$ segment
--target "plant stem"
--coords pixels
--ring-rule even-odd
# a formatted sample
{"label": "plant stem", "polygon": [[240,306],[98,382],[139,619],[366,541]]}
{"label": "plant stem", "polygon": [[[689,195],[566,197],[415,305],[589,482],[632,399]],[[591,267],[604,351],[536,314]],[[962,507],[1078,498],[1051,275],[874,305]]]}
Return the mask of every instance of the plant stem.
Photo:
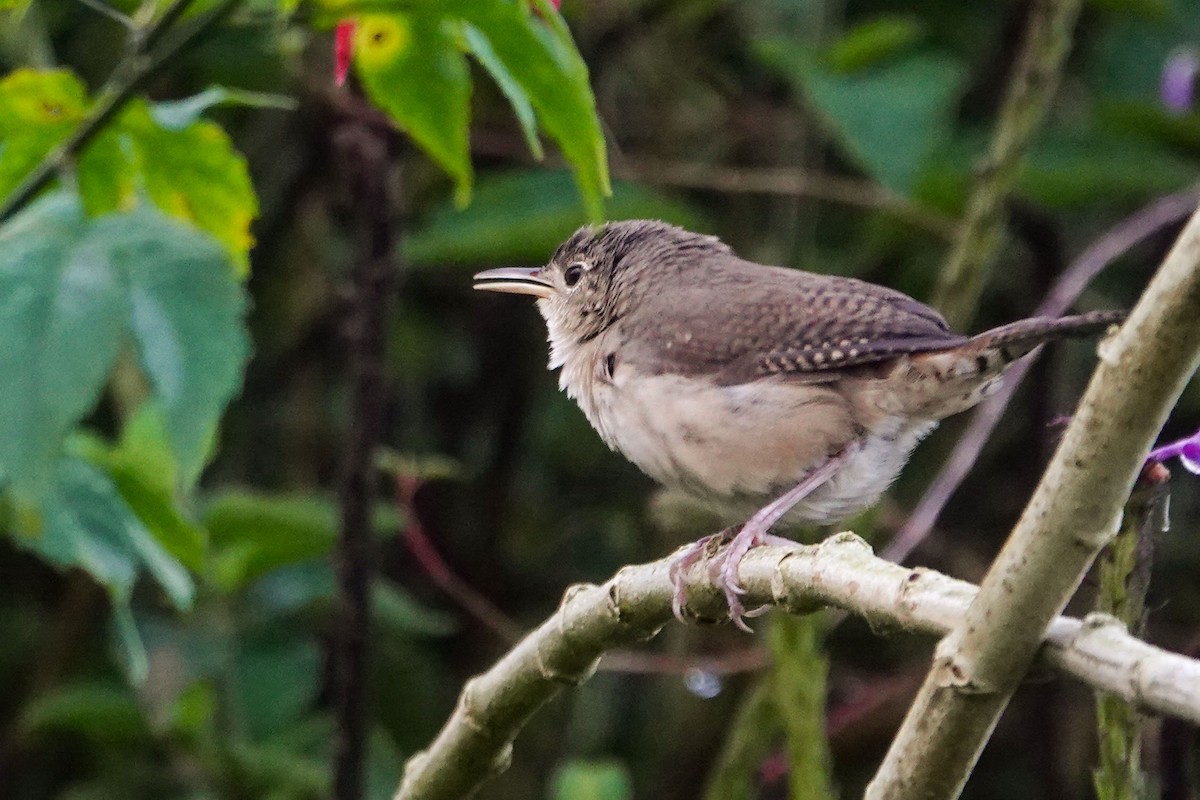
{"label": "plant stem", "polygon": [[825,714],[828,662],[822,649],[823,633],[825,622],[823,615],[812,614],[800,617],[779,616],[772,621],[769,639],[773,657],[772,686],[773,698],[786,735],[789,795],[792,800],[828,800],[834,797],[830,777],[830,755],[826,731]]}
{"label": "plant stem", "polygon": [[779,732],[780,722],[773,694],[773,682],[768,678],[755,682],[742,699],[710,777],[704,800],[753,800],[757,793],[759,767],[767,756]]}
{"label": "plant stem", "polygon": [[[1145,602],[1152,554],[1153,538],[1162,527],[1168,491],[1165,481],[1170,477],[1160,465],[1153,465],[1145,470],[1126,507],[1120,531],[1101,557],[1098,572],[1099,593],[1096,610],[1120,619],[1133,635],[1142,636],[1145,626]],[[1134,706],[1108,693],[1096,692],[1096,704],[1099,741],[1099,765],[1094,772],[1093,780],[1099,800],[1138,800],[1147,797],[1147,785],[1141,766],[1143,718]],[[1162,473],[1158,482],[1151,476]]]}
{"label": "plant stem", "polygon": [[990,264],[1002,240],[1004,228],[1004,205],[1017,180],[1022,161],[1034,133],[1046,117],[1068,54],[1081,0],[1032,0],[1023,46],[1015,64],[987,157],[977,168],[976,177],[954,247],[942,270],[934,302],[954,327],[965,327],[974,316]]}
{"label": "plant stem", "polygon": [[367,644],[370,634],[370,587],[372,555],[371,513],[378,485],[374,457],[384,429],[388,327],[397,276],[394,254],[397,250],[397,231],[393,223],[391,181],[393,160],[386,132],[352,117],[336,125],[333,143],[352,208],[356,230],[356,260],[352,277],[353,291],[347,331],[351,369],[351,419],[345,447],[339,491],[340,529],[335,555],[337,586],[334,620],[334,700],[337,737],[334,751],[334,800],[361,800],[364,789],[363,768],[369,729],[367,709]]}

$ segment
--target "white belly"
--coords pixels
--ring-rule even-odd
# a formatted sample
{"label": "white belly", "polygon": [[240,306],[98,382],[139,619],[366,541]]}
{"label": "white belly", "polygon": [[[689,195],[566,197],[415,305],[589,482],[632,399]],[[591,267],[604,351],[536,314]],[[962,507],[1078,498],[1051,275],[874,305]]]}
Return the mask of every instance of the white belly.
{"label": "white belly", "polygon": [[846,464],[832,477],[793,509],[788,518],[812,524],[833,524],[873,504],[896,477],[916,444],[936,425],[934,421],[905,426],[892,417],[864,432],[854,424],[844,399],[826,384],[804,384],[771,378],[736,386],[713,386],[675,375],[632,377],[632,370],[617,368],[613,379],[569,361],[560,379],[564,389],[577,400],[589,420],[606,442],[657,481],[747,513],[797,485],[810,470],[857,439],[861,443]]}

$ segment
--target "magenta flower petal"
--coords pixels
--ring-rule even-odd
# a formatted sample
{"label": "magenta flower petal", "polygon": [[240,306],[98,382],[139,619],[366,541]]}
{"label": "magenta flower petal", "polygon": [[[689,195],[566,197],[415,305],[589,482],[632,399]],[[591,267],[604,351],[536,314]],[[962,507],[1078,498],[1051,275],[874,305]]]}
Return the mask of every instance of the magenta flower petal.
{"label": "magenta flower petal", "polygon": [[1178,457],[1183,466],[1189,471],[1196,474],[1200,474],[1200,429],[1191,436],[1172,442],[1154,449],[1148,455],[1148,461],[1160,463],[1172,458]]}
{"label": "magenta flower petal", "polygon": [[348,19],[338,22],[335,31],[335,85],[340,86],[344,85],[352,63],[354,35],[357,27],[356,21]]}
{"label": "magenta flower petal", "polygon": [[1200,73],[1200,57],[1193,50],[1181,49],[1172,54],[1164,64],[1160,85],[1160,99],[1169,110],[1176,114],[1185,114],[1191,110],[1196,100],[1197,78]]}
{"label": "magenta flower petal", "polygon": [[1180,449],[1179,457],[1182,465],[1192,473],[1200,475],[1200,431],[1192,439],[1184,443]]}

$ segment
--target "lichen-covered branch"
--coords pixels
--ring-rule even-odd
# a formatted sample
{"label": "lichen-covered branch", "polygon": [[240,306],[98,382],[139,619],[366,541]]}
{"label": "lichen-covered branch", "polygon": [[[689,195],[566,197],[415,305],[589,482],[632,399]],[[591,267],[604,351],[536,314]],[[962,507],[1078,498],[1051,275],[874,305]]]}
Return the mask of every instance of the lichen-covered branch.
{"label": "lichen-covered branch", "polygon": [[936,651],[933,666],[868,792],[867,798],[956,798],[1004,707],[1035,654],[1045,628],[1063,608],[1098,552],[1116,532],[1124,503],[1154,439],[1183,388],[1200,361],[1200,215],[1194,215],[1120,331],[1099,345],[1100,361],[1079,408],[1027,508],[983,582],[977,599]]}
{"label": "lichen-covered branch", "polygon": [[1024,40],[1012,72],[988,153],[979,166],[954,246],[942,270],[934,302],[954,327],[965,327],[974,315],[989,265],[1001,243],[1004,229],[1004,205],[1017,180],[1024,155],[1035,132],[1045,117],[1055,94],[1071,43],[1081,0],[1034,0],[1030,5]]}
{"label": "lichen-covered branch", "polygon": [[[556,613],[524,639],[488,671],[467,683],[455,710],[433,743],[409,761],[396,800],[462,800],[510,761],[513,739],[532,714],[560,691],[588,679],[604,651],[649,638],[672,619],[668,558],[647,564],[624,568],[605,584],[572,586]],[[772,604],[795,613],[808,613],[826,605],[842,608],[869,620],[875,627],[943,634],[957,624],[976,595],[977,587],[928,570],[906,568],[875,557],[867,545],[851,534],[841,534],[817,546],[766,546],[753,550],[743,561],[739,573],[747,590],[746,605]],[[1123,697],[1150,711],[1178,716],[1200,724],[1200,661],[1173,654],[1134,639],[1112,617],[1094,616],[1083,621],[1059,617],[1048,629],[1044,654],[1050,664],[1096,687]],[[702,564],[688,574],[690,610],[714,621],[728,616],[721,593],[711,583]]]}

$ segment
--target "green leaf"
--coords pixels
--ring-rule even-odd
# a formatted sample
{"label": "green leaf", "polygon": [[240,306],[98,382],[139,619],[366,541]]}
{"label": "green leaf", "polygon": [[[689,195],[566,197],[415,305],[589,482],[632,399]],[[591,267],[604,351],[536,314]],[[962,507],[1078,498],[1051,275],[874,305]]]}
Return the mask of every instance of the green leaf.
{"label": "green leaf", "polygon": [[855,25],[843,34],[829,49],[825,60],[835,71],[845,73],[854,72],[891,58],[915,45],[924,35],[923,25],[918,17],[884,14]]}
{"label": "green leaf", "polygon": [[203,234],[174,223],[149,207],[87,221],[73,198],[59,193],[37,202],[0,228],[0,361],[5,380],[0,382],[0,471],[27,497],[38,497],[67,432],[94,403],[129,332],[166,420],[166,430],[184,483],[191,485],[202,465],[218,416],[238,386],[248,347],[243,321],[245,298],[221,246]]}
{"label": "green leaf", "polygon": [[36,202],[0,228],[0,342],[0,375],[0,470],[24,493],[36,497],[42,489],[68,430],[93,406],[119,351],[127,329],[127,295],[120,273],[101,243],[95,242],[76,202],[68,197],[55,194]]}
{"label": "green leaf", "polygon": [[362,2],[326,0],[317,3],[317,19],[326,22],[364,12],[355,35],[355,63],[369,97],[388,113],[458,181],[457,204],[464,205],[469,193],[471,170],[467,141],[469,116],[470,76],[455,36],[461,33],[462,42],[491,74],[512,105],[533,153],[541,155],[536,133],[538,123],[557,144],[573,170],[589,220],[604,219],[604,198],[611,192],[603,135],[585,65],[562,18],[548,2],[538,2],[536,15],[526,0],[454,0],[446,3],[417,0],[369,0]]}
{"label": "green leaf", "polygon": [[248,270],[248,252],[253,243],[249,226],[259,211],[245,160],[234,149],[226,133],[214,123],[199,120],[180,128],[184,113],[166,114],[172,124],[163,125],[146,102],[134,99],[115,123],[85,152],[79,167],[79,187],[89,214],[129,209],[143,196],[164,212],[214,236],[235,260],[237,274],[244,276]]}
{"label": "green leaf", "polygon": [[305,495],[268,495],[231,489],[214,496],[206,508],[203,519],[211,537],[213,579],[227,591],[234,591],[252,580],[280,567],[302,563],[327,555],[336,540],[337,510],[333,504],[325,500]]}
{"label": "green leaf", "polygon": [[[132,208],[145,197],[169,214],[210,233],[226,246],[243,276],[248,269],[248,253],[252,243],[250,224],[259,211],[246,164],[218,125],[195,119],[199,112],[217,102],[279,103],[274,97],[217,88],[189,100],[153,107],[136,98],[76,158],[75,173],[85,209],[92,215]],[[56,145],[62,142],[86,116],[92,105],[81,82],[66,70],[40,71],[21,69],[0,80],[0,199],[9,195]]]}
{"label": "green leaf", "polygon": [[456,632],[459,626],[452,615],[422,605],[410,594],[399,586],[383,580],[376,580],[371,587],[372,614],[381,627],[397,634],[436,637],[444,637]]}
{"label": "green leaf", "polygon": [[124,424],[120,441],[113,447],[96,437],[80,435],[74,440],[76,451],[105,470],[125,501],[158,540],[172,555],[194,571],[203,569],[207,545],[207,534],[179,510],[178,496],[181,485],[178,479],[179,471],[167,439],[165,419],[159,408],[152,402],[144,403]]}
{"label": "green leaf", "polygon": [[497,55],[488,38],[477,28],[466,23],[463,27],[464,37],[471,52],[492,77],[508,100],[518,121],[531,153],[539,160],[545,156],[538,134],[536,115],[528,95]]}
{"label": "green leaf", "polygon": [[[569,177],[565,173],[542,170],[526,170],[484,176],[476,186],[476,202],[463,211],[446,205],[403,242],[405,261],[418,266],[455,263],[468,265],[542,263],[556,247],[585,222]],[[656,218],[679,224],[690,229],[703,229],[707,227],[697,215],[685,205],[636,184],[617,182],[607,210],[613,219]]]}
{"label": "green leaf", "polygon": [[234,277],[226,255],[212,238],[175,224],[151,209],[140,207],[132,213],[101,217],[92,224],[90,240],[101,244],[128,281],[131,328],[140,363],[152,386],[154,396],[165,417],[167,434],[185,486],[193,483],[204,463],[220,415],[240,385],[242,372],[250,346],[243,322],[246,301],[241,287]]}
{"label": "green leaf", "polygon": [[472,171],[468,144],[470,79],[467,63],[448,27],[449,23],[436,14],[370,14],[361,18],[355,33],[354,49],[357,72],[370,99],[395,120],[456,182],[456,201],[464,206],[470,198]]}
{"label": "green leaf", "polygon": [[586,66],[558,13],[545,2],[539,6],[541,16],[535,16],[526,3],[513,0],[481,0],[461,6],[461,15],[488,39],[497,58],[526,93],[548,135],[553,138],[572,167],[589,219],[599,221],[605,217],[604,198],[611,192],[603,135]]}
{"label": "green leaf", "polygon": [[942,57],[916,56],[853,75],[838,74],[821,65],[814,53],[787,40],[775,39],[760,42],[759,53],[763,60],[780,71],[826,121],[828,129],[849,156],[855,159],[868,174],[892,191],[910,195],[921,168],[936,144],[947,136],[964,72],[961,64]]}
{"label": "green leaf", "polygon": [[[244,608],[252,609],[258,618],[276,619],[293,615],[306,609],[328,610],[335,594],[335,581],[331,563],[327,556],[274,569],[258,580],[246,591]],[[401,638],[449,636],[460,628],[456,617],[450,613],[424,605],[401,587],[380,578],[372,583],[372,616],[377,621],[380,637],[391,636]]]}
{"label": "green leaf", "polygon": [[20,729],[26,736],[60,732],[80,734],[97,743],[138,742],[148,740],[150,733],[136,697],[128,687],[113,683],[76,683],[57,687],[37,696],[23,710],[20,721]]}
{"label": "green leaf", "polygon": [[610,760],[576,760],[567,763],[558,769],[552,778],[550,796],[554,800],[627,800],[633,796],[632,784],[628,771],[622,763]]}
{"label": "green leaf", "polygon": [[65,139],[86,113],[88,104],[84,86],[67,70],[40,71],[19,68],[0,79],[0,200],[6,198],[56,145]]}
{"label": "green leaf", "polygon": [[[215,582],[227,591],[235,591],[251,581],[283,567],[304,567],[300,576],[288,575],[279,583],[285,606],[298,594],[302,596],[301,602],[308,602],[312,592],[325,593],[324,576],[312,576],[307,568],[308,562],[327,557],[336,540],[338,527],[338,508],[332,501],[324,497],[302,494],[268,494],[242,490],[226,490],[212,496],[204,511],[203,522],[210,535],[212,568]],[[393,536],[401,523],[391,506],[380,504],[372,512],[372,528],[380,536]]]}
{"label": "green leaf", "polygon": [[259,741],[293,722],[313,703],[319,686],[321,659],[316,643],[306,638],[273,637],[243,643],[234,667],[233,686],[238,718],[244,724],[251,739]]}
{"label": "green leaf", "polygon": [[74,456],[61,459],[55,466],[51,480],[32,501],[19,495],[14,498],[25,512],[18,514],[13,529],[14,541],[56,565],[81,568],[108,591],[112,602],[112,617],[119,657],[132,681],[140,684],[148,673],[148,656],[129,603],[139,570],[145,567],[178,609],[189,609],[194,598],[194,585],[186,568],[163,548],[124,501],[111,481],[96,465]]}
{"label": "green leaf", "polygon": [[159,544],[120,497],[111,481],[96,467],[81,459],[65,458],[57,466],[55,481],[41,506],[42,529],[18,538],[22,543],[61,566],[80,566],[107,588],[117,602],[126,601],[130,595],[138,567],[145,566],[178,608],[187,609],[191,604],[195,588],[186,569]]}
{"label": "green leaf", "polygon": [[1155,143],[1115,137],[1100,139],[1058,131],[1048,131],[1031,148],[1019,179],[1019,190],[1036,202],[1059,208],[1085,208],[1099,196],[1111,202],[1142,202],[1153,195],[1182,188],[1195,170],[1187,161]]}
{"label": "green leaf", "polygon": [[1159,103],[1142,99],[1131,101],[1116,100],[1096,104],[1097,116],[1102,123],[1106,132],[1110,131],[1135,146],[1142,144],[1138,140],[1147,140],[1156,142],[1183,153],[1200,151],[1200,114],[1195,113],[1182,115],[1174,114]]}
{"label": "green leaf", "polygon": [[172,732],[188,740],[193,740],[209,734],[213,730],[218,713],[219,705],[216,689],[211,681],[200,679],[191,682],[178,696],[170,708],[170,727]]}

